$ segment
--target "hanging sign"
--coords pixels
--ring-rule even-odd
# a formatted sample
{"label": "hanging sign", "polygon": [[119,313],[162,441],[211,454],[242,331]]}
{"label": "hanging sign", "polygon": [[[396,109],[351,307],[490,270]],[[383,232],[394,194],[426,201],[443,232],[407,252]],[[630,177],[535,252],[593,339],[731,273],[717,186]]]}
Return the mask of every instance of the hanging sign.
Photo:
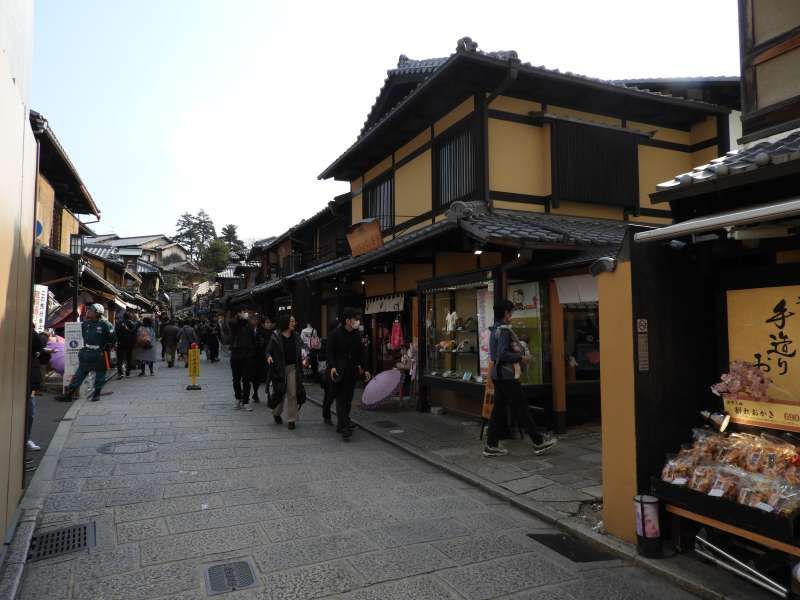
{"label": "hanging sign", "polygon": [[479,344],[479,357],[480,373],[484,378],[489,379],[490,361],[489,343],[490,333],[489,328],[492,324],[493,318],[494,290],[493,282],[490,282],[487,288],[478,289],[476,293],[477,305],[478,328]]}
{"label": "hanging sign", "polygon": [[383,247],[383,237],[381,233],[380,225],[377,219],[362,221],[352,225],[346,234],[347,241],[350,247],[352,256],[355,257]]}
{"label": "hanging sign", "polygon": [[725,397],[725,407],[734,422],[781,429],[800,431],[800,355],[797,350],[800,345],[800,285],[736,290],[728,290],[727,297],[728,347],[730,361],[742,361],[751,363],[760,369],[772,382],[767,391],[767,399],[760,401],[742,395]]}
{"label": "hanging sign", "polygon": [[365,309],[364,314],[372,314],[386,312],[401,312],[404,307],[404,294],[396,294],[392,295],[370,298],[366,299],[365,304]]}
{"label": "hanging sign", "polygon": [[49,291],[47,286],[35,284],[33,290],[32,317],[34,328],[37,333],[44,331],[48,309],[48,303]]}

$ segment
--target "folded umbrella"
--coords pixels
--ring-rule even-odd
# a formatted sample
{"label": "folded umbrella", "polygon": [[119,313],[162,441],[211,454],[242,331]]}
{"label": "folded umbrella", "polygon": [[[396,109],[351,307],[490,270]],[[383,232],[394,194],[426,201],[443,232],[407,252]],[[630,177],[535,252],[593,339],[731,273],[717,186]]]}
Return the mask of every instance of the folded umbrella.
{"label": "folded umbrella", "polygon": [[65,355],[64,347],[65,343],[64,338],[59,336],[51,336],[46,346],[47,349],[50,350],[50,357],[49,364],[51,368],[63,376],[64,371]]}
{"label": "folded umbrella", "polygon": [[397,369],[391,369],[380,373],[373,378],[367,385],[364,390],[361,400],[361,406],[366,409],[371,409],[375,408],[393,396],[402,381],[403,375],[401,371]]}

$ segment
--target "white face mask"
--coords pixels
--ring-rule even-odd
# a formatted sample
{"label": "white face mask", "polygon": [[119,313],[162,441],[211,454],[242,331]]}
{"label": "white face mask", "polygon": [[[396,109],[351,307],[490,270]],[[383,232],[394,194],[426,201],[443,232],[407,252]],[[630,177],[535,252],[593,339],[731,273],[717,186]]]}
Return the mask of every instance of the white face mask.
{"label": "white face mask", "polygon": [[360,328],[360,320],[356,319],[354,319],[351,321],[351,325],[354,330]]}

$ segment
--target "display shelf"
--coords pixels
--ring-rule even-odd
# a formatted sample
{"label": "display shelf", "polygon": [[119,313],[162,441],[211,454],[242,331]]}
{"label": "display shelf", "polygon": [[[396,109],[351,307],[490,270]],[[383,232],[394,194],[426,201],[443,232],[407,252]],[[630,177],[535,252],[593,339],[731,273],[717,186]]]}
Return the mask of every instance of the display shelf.
{"label": "display shelf", "polygon": [[651,484],[653,494],[669,506],[701,516],[740,530],[782,542],[787,542],[800,554],[800,549],[797,545],[798,515],[787,517],[770,513],[732,501],[713,497],[681,486],[677,486],[653,477]]}

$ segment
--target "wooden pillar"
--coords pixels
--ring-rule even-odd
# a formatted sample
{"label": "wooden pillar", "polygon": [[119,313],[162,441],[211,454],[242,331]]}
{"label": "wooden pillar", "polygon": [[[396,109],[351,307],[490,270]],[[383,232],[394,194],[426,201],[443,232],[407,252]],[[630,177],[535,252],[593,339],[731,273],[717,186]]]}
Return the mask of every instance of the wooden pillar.
{"label": "wooden pillar", "polygon": [[550,317],[551,363],[551,373],[553,410],[556,433],[562,433],[566,432],[566,373],[565,356],[564,317],[563,308],[559,300],[558,290],[555,280],[550,280],[548,284],[548,290]]}

